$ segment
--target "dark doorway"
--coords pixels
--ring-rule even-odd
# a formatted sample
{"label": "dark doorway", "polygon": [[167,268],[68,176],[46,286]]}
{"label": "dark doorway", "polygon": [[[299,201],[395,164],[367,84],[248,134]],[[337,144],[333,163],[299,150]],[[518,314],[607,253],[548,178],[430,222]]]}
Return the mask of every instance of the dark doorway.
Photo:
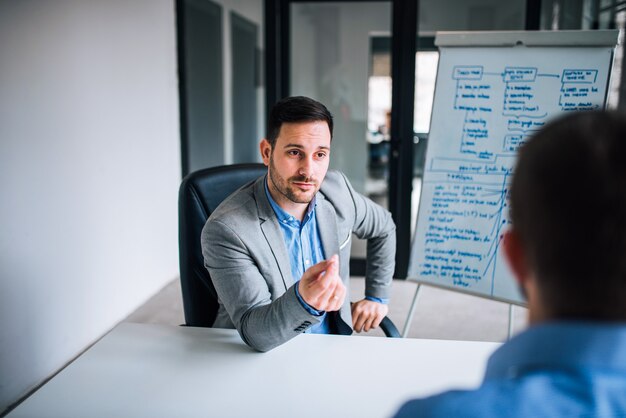
{"label": "dark doorway", "polygon": [[259,141],[257,129],[257,116],[258,112],[257,97],[257,88],[259,84],[258,75],[257,44],[258,28],[256,24],[231,11],[230,16],[231,29],[232,77],[233,144],[233,163],[257,162],[259,152],[257,145]]}
{"label": "dark doorway", "polygon": [[182,172],[183,176],[198,169],[224,164],[224,156],[223,62],[222,45],[222,7],[207,0],[177,0],[178,57],[179,73]]}

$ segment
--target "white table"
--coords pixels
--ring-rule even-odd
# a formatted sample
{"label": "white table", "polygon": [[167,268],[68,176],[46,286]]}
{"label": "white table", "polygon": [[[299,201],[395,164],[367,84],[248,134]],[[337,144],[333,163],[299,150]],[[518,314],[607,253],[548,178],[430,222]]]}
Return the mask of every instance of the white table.
{"label": "white table", "polygon": [[302,335],[267,353],[254,352],[245,345],[234,330],[195,328],[122,323],[15,409],[10,417],[296,417],[389,417],[407,398],[432,394],[445,389],[475,387],[480,383],[487,358],[500,344],[494,343],[317,335]]}

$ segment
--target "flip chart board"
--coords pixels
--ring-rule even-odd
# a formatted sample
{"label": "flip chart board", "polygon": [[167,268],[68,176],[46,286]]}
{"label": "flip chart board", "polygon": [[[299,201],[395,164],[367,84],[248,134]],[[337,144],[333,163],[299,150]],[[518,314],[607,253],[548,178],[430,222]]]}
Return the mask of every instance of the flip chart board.
{"label": "flip chart board", "polygon": [[408,278],[416,281],[517,304],[524,303],[506,262],[499,250],[502,234],[510,223],[507,204],[507,194],[513,172],[517,149],[535,132],[554,116],[564,112],[598,109],[605,105],[614,50],[618,37],[618,31],[561,31],[563,32],[438,33],[436,39],[440,54],[430,132],[416,228],[412,244]]}

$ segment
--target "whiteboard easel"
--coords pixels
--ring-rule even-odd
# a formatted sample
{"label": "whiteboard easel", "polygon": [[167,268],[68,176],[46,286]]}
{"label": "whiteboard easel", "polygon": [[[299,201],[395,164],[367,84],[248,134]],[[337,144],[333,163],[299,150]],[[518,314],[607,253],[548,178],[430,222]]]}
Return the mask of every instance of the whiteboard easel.
{"label": "whiteboard easel", "polygon": [[[440,56],[417,224],[411,250],[408,280],[449,289],[521,306],[525,303],[499,250],[502,233],[509,224],[507,194],[518,148],[553,117],[564,112],[599,109],[605,106],[614,51],[620,33],[616,30],[600,31],[465,32],[438,32],[435,41],[440,50]],[[419,284],[404,329],[406,336],[420,289]],[[509,307],[509,336],[512,332],[513,309]]]}

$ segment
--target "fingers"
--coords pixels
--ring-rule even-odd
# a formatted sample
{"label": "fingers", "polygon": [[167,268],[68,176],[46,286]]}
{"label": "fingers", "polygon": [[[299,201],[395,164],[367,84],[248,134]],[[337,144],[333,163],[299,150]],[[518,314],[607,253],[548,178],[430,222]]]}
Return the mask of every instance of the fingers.
{"label": "fingers", "polygon": [[345,299],[346,289],[339,275],[339,267],[338,256],[335,254],[330,258],[327,270],[324,276],[324,280],[328,280],[332,283],[327,292],[329,295],[328,303],[324,311],[336,311],[340,309],[343,304]]}
{"label": "fingers", "polygon": [[358,333],[362,331],[368,332],[372,329],[376,328],[381,322],[383,317],[381,317],[378,313],[374,312],[367,313],[361,314],[355,329]]}
{"label": "fingers", "polygon": [[381,325],[380,324],[385,317],[387,315],[379,314],[373,320],[370,328],[373,329],[377,328]]}
{"label": "fingers", "polygon": [[332,311],[339,310],[345,299],[346,290],[339,275],[339,262],[337,254],[327,260],[316,264],[308,269],[304,274],[298,285],[298,289],[301,296],[307,304],[320,311]]}
{"label": "fingers", "polygon": [[369,331],[372,326],[372,321],[376,314],[371,312],[360,311],[356,313],[356,316],[353,316],[353,328],[356,332],[360,333],[362,331]]}
{"label": "fingers", "polygon": [[325,311],[329,311],[334,305],[336,300],[338,300],[338,296],[336,296],[337,289],[338,283],[334,280],[330,280],[325,274],[325,277],[322,277],[317,284],[312,290],[317,291],[314,296],[315,297],[317,306],[316,309]]}
{"label": "fingers", "polygon": [[331,262],[332,258],[331,259],[322,261],[312,266],[305,271],[300,281],[308,285],[312,282],[318,279],[325,273]]}
{"label": "fingers", "polygon": [[371,326],[376,317],[375,315],[370,315],[365,321],[363,327],[363,331],[367,332],[374,327]]}
{"label": "fingers", "polygon": [[338,311],[341,307],[345,301],[346,289],[342,282],[338,282],[334,289],[333,293],[329,299],[327,306],[325,310],[329,312]]}
{"label": "fingers", "polygon": [[338,257],[335,253],[330,259],[326,260],[326,266],[323,277],[326,280],[330,282],[338,280],[340,282],[342,281],[339,277],[339,264]]}
{"label": "fingers", "polygon": [[357,332],[365,331],[366,332],[378,327],[388,311],[388,307],[385,305],[380,303],[367,300],[362,300],[352,305],[353,329]]}

